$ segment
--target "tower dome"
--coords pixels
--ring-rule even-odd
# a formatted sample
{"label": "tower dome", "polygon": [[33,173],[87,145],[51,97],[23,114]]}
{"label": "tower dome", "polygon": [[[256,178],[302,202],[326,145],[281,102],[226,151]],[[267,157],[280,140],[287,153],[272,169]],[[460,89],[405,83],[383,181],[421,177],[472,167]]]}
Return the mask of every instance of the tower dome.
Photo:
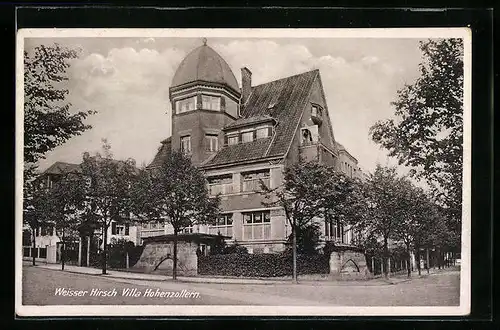
{"label": "tower dome", "polygon": [[206,44],[206,39],[203,40],[203,45],[195,49],[188,54],[180,64],[173,78],[171,87],[177,87],[191,82],[200,81],[222,84],[227,86],[239,93],[240,91],[237,81],[231,69],[227,63],[219,54]]}

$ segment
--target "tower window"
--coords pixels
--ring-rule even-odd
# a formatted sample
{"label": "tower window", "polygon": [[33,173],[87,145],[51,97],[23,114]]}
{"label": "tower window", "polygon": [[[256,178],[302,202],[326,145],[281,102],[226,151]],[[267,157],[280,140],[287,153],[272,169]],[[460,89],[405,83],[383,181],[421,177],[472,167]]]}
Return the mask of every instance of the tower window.
{"label": "tower window", "polygon": [[178,114],[181,113],[189,111],[195,110],[196,102],[196,97],[192,97],[184,99],[183,99],[176,102],[176,111]]}
{"label": "tower window", "polygon": [[216,96],[214,96],[202,95],[202,108],[205,110],[209,110],[220,111],[221,99],[220,97]]}
{"label": "tower window", "polygon": [[206,151],[212,152],[216,152],[218,149],[218,136],[216,135],[210,134],[212,135],[207,134],[205,137],[205,147]]}
{"label": "tower window", "polygon": [[186,154],[190,154],[191,152],[191,143],[190,136],[183,136],[185,137],[181,137],[181,151]]}

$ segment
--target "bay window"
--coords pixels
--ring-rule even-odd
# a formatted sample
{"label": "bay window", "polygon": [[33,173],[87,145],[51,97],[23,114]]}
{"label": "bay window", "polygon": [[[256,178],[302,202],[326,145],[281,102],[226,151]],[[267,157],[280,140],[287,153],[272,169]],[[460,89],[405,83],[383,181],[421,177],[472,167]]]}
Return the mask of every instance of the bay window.
{"label": "bay window", "polygon": [[270,211],[258,211],[256,212],[249,212],[243,213],[243,238],[246,240],[271,239],[271,230]]}

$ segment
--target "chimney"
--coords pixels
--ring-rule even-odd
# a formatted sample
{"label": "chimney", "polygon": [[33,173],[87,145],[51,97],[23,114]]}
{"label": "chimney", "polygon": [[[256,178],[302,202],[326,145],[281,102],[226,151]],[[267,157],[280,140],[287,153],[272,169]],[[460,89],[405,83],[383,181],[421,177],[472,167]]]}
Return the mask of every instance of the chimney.
{"label": "chimney", "polygon": [[251,92],[252,82],[252,73],[248,68],[244,67],[241,70],[242,83],[241,92],[241,107],[245,104],[249,97]]}

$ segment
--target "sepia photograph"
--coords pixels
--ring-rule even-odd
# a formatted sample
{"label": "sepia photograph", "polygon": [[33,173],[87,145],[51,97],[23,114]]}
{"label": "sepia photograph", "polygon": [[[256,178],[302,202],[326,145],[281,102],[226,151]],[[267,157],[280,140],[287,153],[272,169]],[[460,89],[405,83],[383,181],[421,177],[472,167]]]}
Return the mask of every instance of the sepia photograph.
{"label": "sepia photograph", "polygon": [[251,315],[276,316],[466,315],[470,313],[471,34],[467,28],[394,28],[390,29],[20,29],[17,34],[16,183],[16,314],[22,316],[219,316]]}

